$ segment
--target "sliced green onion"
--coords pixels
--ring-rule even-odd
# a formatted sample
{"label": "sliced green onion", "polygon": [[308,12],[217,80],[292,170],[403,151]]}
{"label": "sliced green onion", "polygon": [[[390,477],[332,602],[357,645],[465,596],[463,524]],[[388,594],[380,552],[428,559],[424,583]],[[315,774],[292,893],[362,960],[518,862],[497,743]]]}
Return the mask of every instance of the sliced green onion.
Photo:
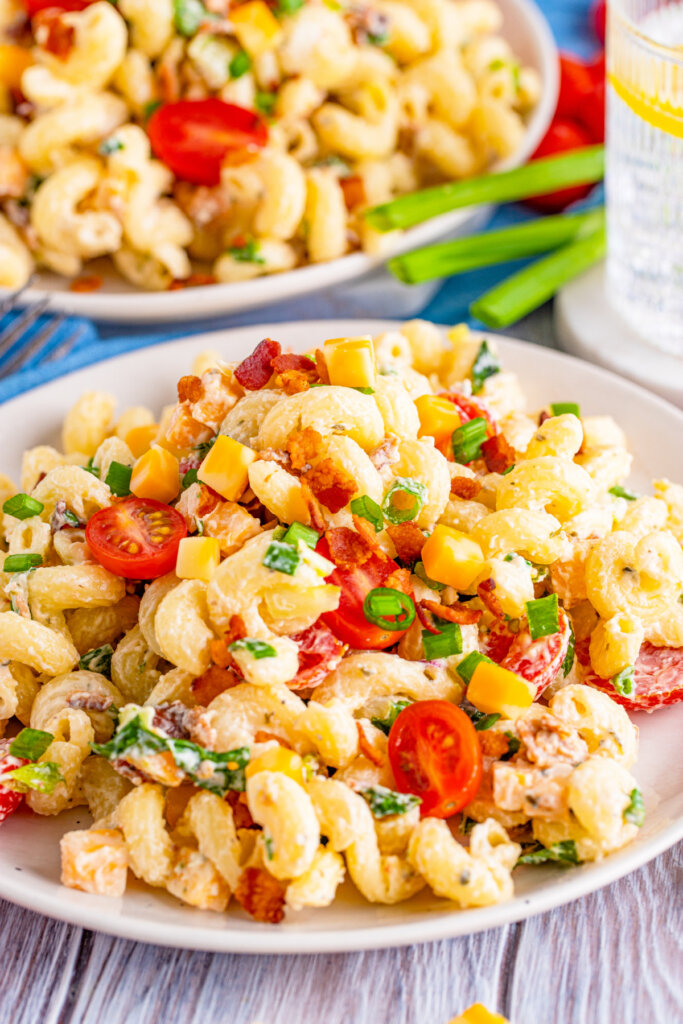
{"label": "sliced green onion", "polygon": [[389,270],[403,283],[412,284],[467,272],[477,269],[546,253],[594,231],[600,226],[601,211],[591,210],[587,212],[546,217],[502,229],[469,236],[424,247],[393,258],[387,264]]}
{"label": "sliced green onion", "polygon": [[375,389],[366,386],[362,387],[354,387],[353,389],[360,393],[366,395],[370,395],[375,394]]}
{"label": "sliced green onion", "polygon": [[198,468],[191,468],[183,475],[182,482],[182,486],[183,490],[187,489],[193,484],[198,482]]}
{"label": "sliced green onion", "polygon": [[512,472],[515,467],[515,463],[513,465],[508,467],[502,471],[501,475],[505,476]]}
{"label": "sliced green onion", "polygon": [[271,645],[261,640],[249,638],[244,638],[231,643],[228,648],[229,651],[245,650],[249,652],[255,660],[260,660],[265,658],[276,657],[277,653],[275,648]]}
{"label": "sliced green onion", "polygon": [[43,560],[41,555],[34,553],[24,553],[20,554],[9,555],[4,561],[3,570],[6,572],[24,572],[42,565]]}
{"label": "sliced green onion", "polygon": [[498,713],[487,714],[478,710],[473,708],[472,710],[467,709],[463,709],[472,722],[476,731],[485,731],[492,727],[502,716]]}
{"label": "sliced green onion", "polygon": [[463,647],[461,628],[458,624],[444,621],[438,621],[440,632],[436,635],[427,630],[422,630],[422,637],[425,656],[427,660],[435,660],[448,657],[454,654],[462,653]]}
{"label": "sliced green onion", "polygon": [[217,15],[209,11],[200,0],[174,0],[174,23],[177,31],[181,36],[190,37],[196,35],[202,24],[207,21],[216,19]]}
{"label": "sliced green onion", "polygon": [[521,746],[520,740],[511,732],[505,732],[504,734],[508,741],[508,749],[506,753],[500,757],[500,761],[508,761],[518,752]]}
{"label": "sliced green onion", "polygon": [[46,731],[29,728],[23,728],[11,742],[9,750],[10,755],[30,761],[37,761],[48,748],[54,739],[53,734]]}
{"label": "sliced green onion", "polygon": [[373,526],[376,533],[380,532],[383,528],[384,522],[382,510],[378,504],[367,495],[352,500],[350,504],[350,509],[352,513],[370,522]]}
{"label": "sliced green onion", "polygon": [[78,517],[74,512],[67,508],[64,511],[63,516],[67,523],[71,526],[75,528],[82,527],[80,526],[84,525]]}
{"label": "sliced green onion", "polygon": [[456,670],[467,686],[469,684],[478,666],[483,662],[493,664],[491,659],[477,651],[472,652],[457,665]]}
{"label": "sliced green onion", "polygon": [[553,416],[559,416],[565,414],[571,414],[580,419],[580,406],[576,403],[565,402],[567,403],[553,403],[550,405],[550,409]]}
{"label": "sliced green onion", "polygon": [[40,514],[45,507],[43,503],[25,493],[20,493],[6,500],[3,504],[3,512],[11,516],[20,520],[25,520]]}
{"label": "sliced green onion", "polygon": [[109,468],[104,482],[109,488],[113,495],[120,496],[125,496],[130,494],[130,482],[132,474],[132,467],[123,464],[113,460]]}
{"label": "sliced green onion", "polygon": [[367,801],[374,817],[380,819],[385,817],[403,814],[421,803],[421,798],[412,794],[394,791],[382,786],[375,786],[360,791],[360,793]]}
{"label": "sliced green onion", "polygon": [[623,696],[629,697],[634,693],[635,683],[635,667],[631,665],[625,668],[611,679],[612,686],[616,692]]}
{"label": "sliced green onion", "polygon": [[432,579],[427,575],[422,561],[418,561],[413,568],[413,572],[431,589],[436,591],[440,591],[444,590],[446,585],[438,582]]}
{"label": "sliced green onion", "polygon": [[301,541],[310,548],[315,549],[320,537],[319,533],[312,528],[305,525],[299,522],[295,522],[290,525],[283,538],[283,542],[290,544],[296,547],[299,541]]}
{"label": "sliced green onion", "polygon": [[399,714],[413,702],[407,699],[400,698],[391,702],[390,707],[384,718],[376,717],[371,718],[371,723],[387,735],[388,735]]}
{"label": "sliced green onion", "polygon": [[472,388],[474,394],[479,393],[482,389],[486,379],[499,373],[501,369],[500,363],[497,357],[490,349],[487,340],[483,340],[480,346],[471,370]]}
{"label": "sliced green onion", "polygon": [[461,464],[469,463],[481,457],[481,445],[487,438],[487,423],[483,417],[477,417],[456,428],[453,432],[451,442],[455,461]]}
{"label": "sliced green onion", "polygon": [[97,672],[108,677],[111,675],[111,665],[112,657],[114,652],[111,644],[107,644],[96,648],[92,649],[85,653],[79,660],[78,665],[80,669]]}
{"label": "sliced green onion", "polygon": [[517,861],[517,865],[524,864],[539,864],[552,861],[567,864],[579,864],[580,862],[575,840],[564,840],[556,843],[547,848],[539,846],[522,855]]}
{"label": "sliced green onion", "polygon": [[398,477],[388,491],[383,501],[382,510],[389,521],[393,524],[398,524],[414,520],[424,506],[428,499],[428,491],[425,485],[416,479],[402,477]]}
{"label": "sliced green onion", "polygon": [[93,466],[93,461],[94,457],[91,457],[88,462],[86,466],[82,468],[87,472],[99,479],[100,477],[100,468]]}
{"label": "sliced green onion", "polygon": [[31,790],[47,794],[51,794],[59,783],[65,781],[56,762],[40,762],[27,764],[2,774],[2,783],[3,787],[20,792],[26,792]]}
{"label": "sliced green onion", "polygon": [[380,587],[370,590],[364,601],[363,610],[366,620],[388,631],[402,631],[408,628],[414,620],[416,614],[414,605],[410,597],[402,592],[391,588]]}
{"label": "sliced green onion", "polygon": [[386,231],[409,227],[452,210],[480,204],[509,202],[541,194],[547,194],[568,186],[598,182],[604,177],[604,146],[595,146],[576,150],[571,153],[535,160],[522,167],[509,171],[499,172],[422,190],[367,210],[364,214],[366,220],[375,230]]}
{"label": "sliced green onion", "polygon": [[606,253],[606,231],[604,226],[585,238],[578,239],[518,272],[488,291],[470,306],[470,313],[490,328],[501,329],[510,326],[552,298],[561,287],[603,259]]}
{"label": "sliced green onion", "polygon": [[229,73],[232,79],[237,79],[241,77],[251,69],[252,64],[250,56],[244,50],[240,50],[231,60],[229,66]]}
{"label": "sliced green onion", "polygon": [[542,598],[526,602],[526,610],[531,638],[535,640],[545,636],[553,635],[559,632],[560,627],[559,620],[558,594],[554,593]]}
{"label": "sliced green onion", "polygon": [[274,10],[275,15],[278,17],[295,14],[304,4],[306,0],[278,0],[277,5]]}
{"label": "sliced green onion", "polygon": [[633,501],[637,500],[637,495],[629,491],[620,485],[616,485],[608,489],[610,490],[607,492],[616,497],[624,499],[628,501]]}
{"label": "sliced green onion", "polygon": [[629,803],[623,813],[623,820],[642,828],[645,818],[645,812],[644,803],[641,791],[636,787],[629,793]]}
{"label": "sliced green onion", "polygon": [[273,540],[267,550],[262,563],[268,568],[293,576],[301,563],[301,557],[296,547],[288,543],[277,540]]}
{"label": "sliced green onion", "polygon": [[562,664],[563,677],[566,678],[573,666],[575,658],[575,634],[570,622],[570,633],[567,651]]}

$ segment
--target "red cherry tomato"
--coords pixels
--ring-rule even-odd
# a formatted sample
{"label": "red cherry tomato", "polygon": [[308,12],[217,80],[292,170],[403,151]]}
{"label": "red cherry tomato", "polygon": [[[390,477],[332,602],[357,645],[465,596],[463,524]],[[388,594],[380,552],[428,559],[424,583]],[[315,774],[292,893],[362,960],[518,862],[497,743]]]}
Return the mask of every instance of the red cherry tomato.
{"label": "red cherry tomato", "polygon": [[486,420],[487,426],[487,432],[489,436],[493,436],[497,430],[494,420],[490,411],[485,404],[472,397],[467,397],[458,393],[442,393],[438,397],[447,399],[455,405],[461,415],[463,423],[471,421],[473,419],[482,417]]}
{"label": "red cherry tomato", "polygon": [[459,708],[445,700],[427,700],[411,704],[399,714],[389,734],[388,755],[398,790],[421,796],[421,815],[448,818],[457,813],[474,798],[480,786],[482,774],[482,755],[478,736],[469,717]]}
{"label": "red cherry tomato", "polygon": [[[582,148],[592,145],[594,141],[583,126],[568,120],[557,119],[553,122],[533,155],[532,159],[550,156],[559,153]],[[562,210],[571,203],[583,198],[591,192],[592,184],[569,187],[546,195],[540,195],[528,199],[527,203],[536,209],[543,211],[557,212]]]}
{"label": "red cherry tomato", "polygon": [[[363,603],[370,590],[384,586],[389,576],[400,568],[395,561],[373,554],[365,563],[352,568],[337,568],[326,578],[326,582],[341,588],[340,604],[334,611],[324,613],[321,617],[337,638],[353,648],[381,650],[399,642],[406,630],[387,631],[365,619]],[[333,562],[327,541],[323,536],[316,547],[317,552]]]}
{"label": "red cherry tomato", "polygon": [[9,754],[10,740],[0,740],[0,823],[17,810],[24,798],[24,794],[15,791],[1,785],[1,776],[5,773],[28,763],[26,759],[15,757]]}
{"label": "red cherry tomato", "polygon": [[578,118],[582,124],[588,131],[595,143],[605,142],[605,100],[606,90],[605,67],[605,56],[602,54],[587,66],[592,85],[592,94],[582,106],[578,114]]}
{"label": "red cherry tomato", "polygon": [[560,91],[555,115],[555,119],[562,118],[578,120],[581,116],[583,105],[589,102],[592,95],[594,83],[588,66],[581,60],[569,54],[560,54]]}
{"label": "red cherry tomato", "polygon": [[560,628],[558,633],[532,640],[527,627],[516,633],[511,632],[507,623],[496,619],[489,633],[482,636],[482,644],[485,654],[502,667],[521,676],[536,687],[536,698],[554,680],[561,668],[567,653],[571,634],[571,627],[566,613],[560,608],[559,613]]}
{"label": "red cherry tomato", "polygon": [[44,10],[51,9],[57,9],[61,11],[83,11],[93,0],[25,0],[25,6],[29,17],[33,17],[38,13]]}
{"label": "red cherry tomato", "polygon": [[186,526],[183,517],[174,509],[156,500],[135,498],[129,498],[99,511],[91,518],[86,527],[86,539],[91,552],[98,562],[111,572],[128,579],[144,580],[156,578],[165,574],[175,567],[180,540],[186,536]]}
{"label": "red cherry tomato", "polygon": [[200,100],[184,100],[163,105],[152,114],[147,127],[152,148],[157,157],[171,169],[177,178],[201,185],[214,186],[219,184],[222,161],[231,154],[247,156],[265,145],[268,139],[267,126],[255,112],[214,98]]}
{"label": "red cherry tomato", "polygon": [[616,692],[610,680],[599,677],[591,668],[589,654],[589,639],[577,644],[577,659],[583,670],[583,682],[608,693],[610,697],[629,711],[652,711],[683,700],[683,648],[657,647],[647,641],[643,644],[635,665],[634,682],[634,693],[629,696],[623,696]]}
{"label": "red cherry tomato", "polygon": [[604,46],[606,35],[606,27],[607,5],[606,0],[596,0],[593,5],[591,10],[591,14],[594,30],[596,35]]}

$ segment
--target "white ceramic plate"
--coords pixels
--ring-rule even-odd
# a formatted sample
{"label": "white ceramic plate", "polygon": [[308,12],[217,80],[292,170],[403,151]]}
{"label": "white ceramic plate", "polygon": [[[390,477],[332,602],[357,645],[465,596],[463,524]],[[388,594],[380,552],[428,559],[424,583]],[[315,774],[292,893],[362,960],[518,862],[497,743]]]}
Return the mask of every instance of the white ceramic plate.
{"label": "white ceramic plate", "polygon": [[[366,904],[348,882],[331,908],[292,914],[279,927],[256,924],[238,908],[221,915],[190,909],[159,890],[148,890],[132,882],[122,900],[113,901],[60,887],[58,839],[64,831],[89,824],[89,814],[82,808],[55,819],[37,818],[20,811],[0,826],[0,896],[49,916],[136,940],[189,948],[256,953],[294,953],[344,951],[408,944],[466,934],[507,923],[558,906],[609,883],[645,863],[683,837],[683,762],[680,739],[683,729],[683,703],[651,715],[636,715],[642,743],[635,774],[643,790],[648,817],[636,843],[600,863],[573,868],[526,868],[516,873],[516,898],[503,905],[462,912],[426,893],[393,907]],[[146,404],[158,409],[173,393],[176,380],[189,370],[194,356],[204,348],[216,348],[231,360],[246,355],[263,336],[276,337],[285,347],[308,348],[326,338],[367,331],[377,333],[394,325],[385,321],[314,321],[306,323],[249,327],[200,336],[145,349],[84,369],[19,397],[0,407],[0,448],[4,457],[0,470],[17,476],[21,449],[41,443],[58,442],[60,422],[68,408],[86,388],[114,392],[122,405]],[[610,413],[624,424],[635,459],[634,486],[645,490],[653,477],[683,478],[683,464],[671,439],[683,433],[683,414],[638,387],[571,357],[514,340],[499,340],[505,366],[519,374],[532,409],[554,401],[579,401],[585,414]]]}
{"label": "white ceramic plate", "polygon": [[[119,277],[105,259],[89,265],[88,272],[100,273],[104,280],[104,286],[96,292],[82,294],[69,292],[69,281],[47,272],[37,276],[35,286],[24,293],[23,302],[30,302],[50,293],[52,309],[97,320],[125,323],[168,322],[209,317],[263,307],[354,280],[374,272],[382,276],[382,285],[398,287],[394,278],[380,271],[389,256],[481,227],[481,209],[463,209],[440,217],[405,232],[391,250],[380,257],[355,253],[327,263],[310,265],[288,272],[237,284],[225,284],[168,292],[142,292]],[[542,98],[530,119],[524,140],[518,151],[499,166],[504,169],[522,165],[534,151],[552,119],[558,95],[558,65],[557,50],[547,22],[532,0],[497,0],[504,16],[503,34],[523,63],[535,68],[540,74],[543,84]],[[401,315],[404,311],[393,305],[387,307]]]}

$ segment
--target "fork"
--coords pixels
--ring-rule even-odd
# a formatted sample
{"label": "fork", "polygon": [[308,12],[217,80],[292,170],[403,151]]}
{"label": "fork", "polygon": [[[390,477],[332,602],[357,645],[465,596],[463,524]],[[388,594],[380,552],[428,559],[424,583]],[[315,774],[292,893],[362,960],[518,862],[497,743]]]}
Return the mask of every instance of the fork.
{"label": "fork", "polygon": [[[28,305],[23,310],[0,334],[0,358],[16,346],[16,351],[0,369],[0,379],[4,378],[24,367],[49,342],[66,318],[66,313],[61,313],[51,316],[43,327],[29,340],[28,336],[31,328],[41,315],[48,309],[50,297],[44,297]],[[71,350],[78,339],[81,330],[77,329],[68,335],[46,358],[45,362],[56,361],[66,356]],[[26,286],[0,300],[0,317],[12,312],[17,309]]]}

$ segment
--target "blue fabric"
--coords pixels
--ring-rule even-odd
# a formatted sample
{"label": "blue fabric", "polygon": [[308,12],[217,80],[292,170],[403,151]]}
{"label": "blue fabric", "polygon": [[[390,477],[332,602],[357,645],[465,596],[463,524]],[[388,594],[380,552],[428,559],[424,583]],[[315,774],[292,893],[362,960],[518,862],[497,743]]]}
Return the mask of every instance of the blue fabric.
{"label": "blue fabric", "polygon": [[[267,310],[259,309],[202,323],[196,327],[181,325],[172,329],[165,326],[155,328],[125,329],[118,325],[97,325],[82,319],[72,318],[64,323],[56,335],[20,373],[0,382],[0,402],[63,374],[93,363],[143,346],[156,344],[199,330],[208,330],[257,322],[308,319],[317,316],[315,301],[308,297]],[[521,264],[515,264],[483,269],[447,280],[421,312],[421,316],[436,322],[457,322],[468,319],[468,305],[479,295],[507,276]],[[599,45],[592,31],[588,13],[590,0],[536,0],[549,21],[561,49],[587,56],[594,52]],[[507,206],[499,209],[490,226],[499,228],[531,218],[533,214],[519,206]],[[79,332],[77,341],[67,358],[50,361],[50,356],[73,330]],[[385,310],[373,310],[367,302],[367,315],[381,315]],[[6,317],[0,321],[0,332],[11,319]],[[0,368],[7,357],[9,353],[0,359]],[[34,331],[40,330],[42,324],[40,320]]]}

